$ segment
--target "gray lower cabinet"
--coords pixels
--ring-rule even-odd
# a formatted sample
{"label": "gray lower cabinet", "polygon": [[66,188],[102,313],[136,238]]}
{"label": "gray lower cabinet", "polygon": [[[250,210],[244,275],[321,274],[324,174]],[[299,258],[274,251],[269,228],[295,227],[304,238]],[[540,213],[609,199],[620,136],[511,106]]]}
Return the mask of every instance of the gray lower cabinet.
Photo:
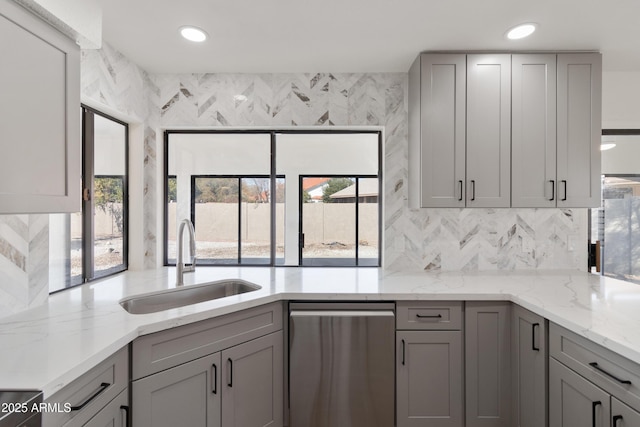
{"label": "gray lower cabinet", "polygon": [[544,318],[514,304],[512,308],[512,373],[513,427],[544,427],[547,423],[547,389],[548,367],[547,325]]}
{"label": "gray lower cabinet", "polygon": [[396,335],[398,352],[397,356],[398,364],[396,373],[397,377],[397,427],[418,427],[425,426],[442,427],[463,426],[463,392],[462,331],[398,331]]}
{"label": "gray lower cabinet", "polygon": [[222,352],[222,363],[225,367],[222,379],[222,427],[279,427],[283,425],[283,333],[280,331],[228,349]]}
{"label": "gray lower cabinet", "polygon": [[248,427],[283,426],[283,340],[282,331],[267,335],[157,373],[132,382],[133,425],[137,427],[173,427],[181,425],[197,427]]}
{"label": "gray lower cabinet", "polygon": [[466,385],[465,389],[466,401],[466,427],[512,427],[511,418],[512,410],[511,405],[511,347],[510,343],[511,307],[511,302],[488,302],[470,301],[465,304],[465,353]]}
{"label": "gray lower cabinet", "polygon": [[549,427],[605,427],[610,425],[610,395],[584,378],[550,357],[549,366]]}
{"label": "gray lower cabinet", "polygon": [[219,427],[221,422],[221,396],[220,377],[222,369],[220,365],[222,353],[218,352],[155,374],[136,381],[132,382],[132,394],[133,410],[132,425],[139,427],[167,427],[182,426]]}
{"label": "gray lower cabinet", "polygon": [[92,418],[88,423],[84,424],[84,427],[127,427],[130,425],[128,419],[130,411],[129,402],[128,389],[125,389],[113,400]]}
{"label": "gray lower cabinet", "polygon": [[640,426],[640,412],[637,411],[621,402],[612,396],[611,401],[611,408],[612,422],[611,427],[625,427]]}

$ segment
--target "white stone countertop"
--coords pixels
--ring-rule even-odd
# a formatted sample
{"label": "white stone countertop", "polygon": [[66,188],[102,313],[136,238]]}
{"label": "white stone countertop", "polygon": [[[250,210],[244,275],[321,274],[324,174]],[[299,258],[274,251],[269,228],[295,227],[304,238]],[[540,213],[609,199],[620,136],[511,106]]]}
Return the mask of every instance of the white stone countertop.
{"label": "white stone countertop", "polygon": [[635,362],[640,364],[640,285],[576,271],[440,273],[410,272],[396,272],[373,268],[314,268],[198,267],[196,272],[185,275],[185,285],[229,278],[239,278],[262,286],[261,290],[152,314],[136,315],[127,313],[118,303],[121,298],[141,293],[175,287],[175,268],[167,268],[138,272],[129,272],[51,295],[45,305],[0,319],[0,389],[41,389],[47,398],[139,336],[279,300],[505,300],[514,302]]}

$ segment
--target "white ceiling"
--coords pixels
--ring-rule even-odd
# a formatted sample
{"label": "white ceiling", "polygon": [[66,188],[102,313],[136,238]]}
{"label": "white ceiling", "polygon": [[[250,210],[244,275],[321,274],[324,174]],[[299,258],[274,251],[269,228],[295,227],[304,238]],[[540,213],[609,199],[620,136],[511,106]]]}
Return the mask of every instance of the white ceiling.
{"label": "white ceiling", "polygon": [[[608,71],[640,71],[640,0],[321,0],[98,0],[103,9],[103,39],[148,72],[159,73],[237,72],[242,73],[279,72],[406,72],[419,52],[427,50],[598,50],[603,53],[604,69]],[[505,31],[516,24],[530,21],[539,23],[538,31],[528,39],[510,42],[504,38]],[[184,25],[197,25],[209,33],[210,39],[202,44],[187,42],[178,35],[178,28]]]}

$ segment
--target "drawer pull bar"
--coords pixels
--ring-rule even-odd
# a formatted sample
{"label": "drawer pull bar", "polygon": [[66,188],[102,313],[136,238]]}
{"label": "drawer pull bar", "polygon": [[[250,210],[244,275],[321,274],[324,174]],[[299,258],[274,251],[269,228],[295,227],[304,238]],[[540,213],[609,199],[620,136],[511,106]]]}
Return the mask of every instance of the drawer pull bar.
{"label": "drawer pull bar", "polygon": [[612,420],[613,420],[613,427],[617,427],[618,423],[618,421],[623,419],[623,416],[619,415],[615,415],[617,416],[614,416]]}
{"label": "drawer pull bar", "polygon": [[72,406],[69,410],[74,411],[81,410],[82,409],[102,393],[108,388],[111,384],[104,382],[100,385],[99,391],[98,389],[93,395],[88,398],[82,403],[77,406]]}
{"label": "drawer pull bar", "polygon": [[424,315],[416,314],[416,317],[420,319],[424,318],[427,319],[437,319],[442,318],[442,316],[441,314],[433,315]]}
{"label": "drawer pull bar", "polygon": [[233,360],[230,358],[228,358],[229,371],[228,372],[228,387],[232,387],[233,381]]}
{"label": "drawer pull bar", "polygon": [[592,423],[593,427],[596,427],[597,418],[596,417],[596,410],[599,405],[601,405],[601,401],[594,401],[596,402],[592,402]]}
{"label": "drawer pull bar", "polygon": [[402,364],[404,367],[405,363],[405,341],[406,340],[402,339]]}
{"label": "drawer pull bar", "polygon": [[536,351],[540,351],[540,348],[536,346],[536,338],[535,340],[536,334],[536,328],[540,326],[540,324],[538,323],[533,323],[532,326],[532,350]]}
{"label": "drawer pull bar", "polygon": [[600,367],[599,367],[598,363],[594,362],[589,363],[589,365],[595,369],[608,376],[613,379],[622,384],[630,385],[632,384],[630,380],[623,380],[606,371]]}

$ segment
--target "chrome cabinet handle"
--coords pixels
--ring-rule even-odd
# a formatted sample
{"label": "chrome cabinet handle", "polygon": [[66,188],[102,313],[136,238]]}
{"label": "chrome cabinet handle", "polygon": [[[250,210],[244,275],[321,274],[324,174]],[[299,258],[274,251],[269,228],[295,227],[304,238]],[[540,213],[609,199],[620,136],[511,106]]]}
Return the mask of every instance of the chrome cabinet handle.
{"label": "chrome cabinet handle", "polygon": [[622,384],[630,385],[632,384],[630,380],[624,380],[619,378],[603,369],[595,362],[590,362],[589,365],[600,372],[609,377]]}
{"label": "chrome cabinet handle", "polygon": [[70,409],[71,411],[75,411],[83,409],[86,406],[92,401],[96,398],[108,388],[111,384],[104,382],[102,383],[101,383],[100,387],[94,394],[89,397],[82,403],[76,406],[72,406]]}

